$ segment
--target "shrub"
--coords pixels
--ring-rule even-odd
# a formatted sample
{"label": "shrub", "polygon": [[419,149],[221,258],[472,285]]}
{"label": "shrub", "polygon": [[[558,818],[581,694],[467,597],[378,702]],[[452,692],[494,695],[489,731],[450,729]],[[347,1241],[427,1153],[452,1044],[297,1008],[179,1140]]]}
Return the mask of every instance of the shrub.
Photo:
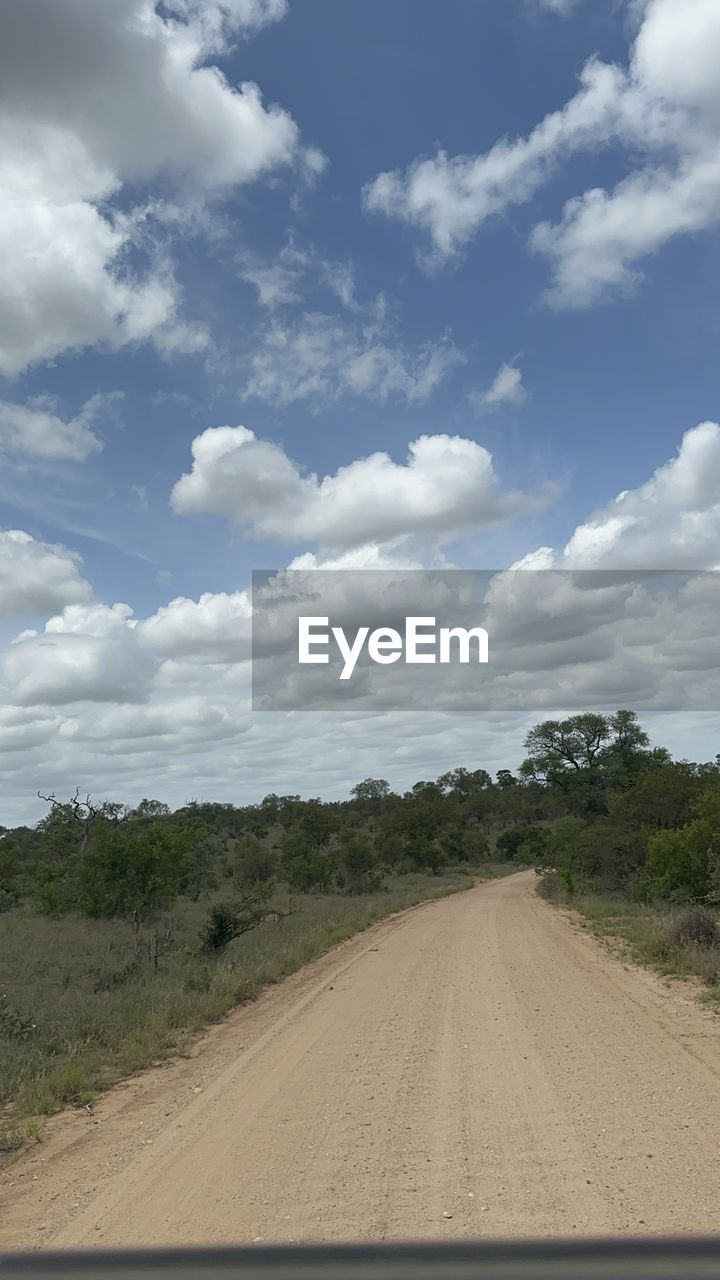
{"label": "shrub", "polygon": [[0,988],[0,1035],[9,1040],[26,1041],[31,1037],[36,1029],[36,1024],[32,1017],[26,1016],[9,1004],[6,990]]}
{"label": "shrub", "polygon": [[283,860],[283,871],[289,888],[301,892],[323,892],[329,889],[337,868],[335,860],[330,853],[316,852],[307,849]]}
{"label": "shrub", "polygon": [[379,866],[377,853],[371,839],[366,833],[349,830],[342,833],[340,840],[340,866],[337,878],[337,883],[352,893],[371,893],[383,887],[383,870]]}
{"label": "shrub", "polygon": [[708,890],[708,850],[712,833],[706,829],[707,825],[704,821],[697,821],[682,829],[661,831],[653,834],[649,839],[646,870],[653,893],[662,899],[678,901],[704,897]]}
{"label": "shrub", "polygon": [[679,947],[692,943],[708,948],[714,947],[720,943],[720,931],[713,917],[704,911],[697,909],[691,909],[682,913],[672,922],[667,931],[667,942],[670,946]]}
{"label": "shrub", "polygon": [[459,860],[475,865],[490,859],[490,846],[487,837],[479,826],[475,825],[466,828],[462,831],[460,839],[460,847],[457,855]]}
{"label": "shrub", "polygon": [[109,825],[101,830],[81,861],[77,871],[77,905],[84,914],[97,918],[109,918],[137,914],[144,917],[172,903],[182,888],[187,888],[194,871],[193,855],[197,842],[193,831],[155,822],[149,825]]}
{"label": "shrub", "polygon": [[255,836],[251,834],[238,843],[235,850],[235,861],[237,878],[240,884],[268,883],[274,880],[278,869],[278,855],[276,851],[267,847]]}
{"label": "shrub", "polygon": [[558,875],[551,873],[547,873],[542,875],[537,885],[536,890],[539,896],[547,900],[556,900],[563,894],[564,887]]}
{"label": "shrub", "polygon": [[20,1150],[24,1144],[24,1138],[21,1130],[17,1127],[3,1127],[0,1130],[0,1155],[9,1154]]}
{"label": "shrub", "polygon": [[211,909],[200,936],[202,950],[208,952],[221,949],[236,936],[237,912],[235,904],[225,903],[215,904]]}
{"label": "shrub", "polygon": [[259,889],[256,893],[238,901],[228,901],[216,904],[210,910],[206,922],[200,933],[201,949],[206,953],[220,950],[235,938],[258,926],[266,914],[264,905],[268,894]]}
{"label": "shrub", "polygon": [[497,838],[496,847],[498,856],[511,860],[533,863],[540,861],[547,843],[547,833],[540,828],[527,824],[523,824],[510,827]]}

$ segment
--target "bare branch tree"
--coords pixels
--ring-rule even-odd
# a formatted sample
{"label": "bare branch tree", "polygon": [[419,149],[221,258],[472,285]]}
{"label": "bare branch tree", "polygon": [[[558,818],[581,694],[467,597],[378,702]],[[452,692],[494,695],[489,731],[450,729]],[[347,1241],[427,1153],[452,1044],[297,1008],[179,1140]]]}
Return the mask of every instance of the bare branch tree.
{"label": "bare branch tree", "polygon": [[117,823],[127,821],[131,812],[119,804],[107,801],[95,806],[91,800],[91,793],[87,794],[83,801],[80,797],[80,788],[76,787],[74,794],[67,802],[58,800],[54,792],[46,795],[38,791],[38,797],[51,805],[53,810],[58,809],[69,810],[73,820],[77,823],[81,833],[79,850],[80,856],[85,852],[96,824],[100,819]]}

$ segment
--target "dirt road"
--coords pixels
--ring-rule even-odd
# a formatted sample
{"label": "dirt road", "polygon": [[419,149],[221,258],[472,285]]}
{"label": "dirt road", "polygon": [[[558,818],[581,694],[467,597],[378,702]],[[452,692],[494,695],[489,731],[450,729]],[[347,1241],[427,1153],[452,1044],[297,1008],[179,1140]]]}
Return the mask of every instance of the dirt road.
{"label": "dirt road", "polygon": [[48,1247],[266,1241],[643,1233],[720,1230],[720,1022],[649,973],[626,967],[533,894],[533,873],[523,873],[403,914],[361,935],[296,975],[204,1037],[193,1055],[131,1081],[98,1102],[95,1117],[77,1112],[54,1121],[47,1139],[0,1178],[0,1247]]}

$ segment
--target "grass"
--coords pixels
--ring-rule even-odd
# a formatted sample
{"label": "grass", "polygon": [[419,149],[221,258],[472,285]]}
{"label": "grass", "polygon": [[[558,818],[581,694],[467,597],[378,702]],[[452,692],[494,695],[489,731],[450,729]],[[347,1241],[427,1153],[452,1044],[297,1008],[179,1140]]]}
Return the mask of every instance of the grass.
{"label": "grass", "polygon": [[[90,1104],[100,1090],[184,1047],[191,1036],[338,943],[387,916],[421,902],[466,889],[476,880],[494,878],[517,869],[510,864],[486,864],[480,870],[456,869],[439,876],[410,874],[389,879],[387,891],[364,895],[292,895],[293,910],[280,927],[269,922],[235,940],[217,957],[200,954],[197,938],[211,903],[180,900],[161,924],[170,929],[170,940],[155,962],[153,925],[146,926],[136,935],[125,921],[93,921],[78,917],[50,919],[21,908],[0,916],[0,1150],[14,1150],[29,1138],[42,1138],[35,1118],[55,1112],[67,1105]],[[287,909],[287,898],[280,897],[275,905]]]}
{"label": "grass", "polygon": [[698,979],[704,984],[703,1000],[720,1011],[720,946],[705,946],[691,942],[679,944],[673,940],[676,922],[686,909],[682,906],[670,906],[666,903],[635,903],[616,895],[577,891],[570,897],[564,891],[553,895],[552,900],[577,911],[593,935],[610,941],[620,939],[628,957],[636,963],[649,966],[666,976]]}

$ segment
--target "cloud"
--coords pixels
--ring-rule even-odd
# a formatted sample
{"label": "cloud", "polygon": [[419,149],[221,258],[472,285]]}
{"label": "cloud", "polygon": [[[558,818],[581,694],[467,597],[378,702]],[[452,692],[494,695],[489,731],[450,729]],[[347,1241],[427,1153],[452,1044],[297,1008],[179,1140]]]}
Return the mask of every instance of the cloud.
{"label": "cloud", "polygon": [[513,564],[514,569],[689,570],[720,570],[720,424],[708,420],[685,432],[675,456],[656,469],[650,478],[637,488],[622,491],[611,501],[577,526],[565,546],[560,551],[544,545]]}
{"label": "cloud", "polygon": [[357,460],[320,480],[315,474],[305,474],[277,444],[258,439],[249,428],[228,426],[208,429],[192,442],[193,466],[174,486],[170,500],[176,512],[187,515],[208,512],[230,517],[257,539],[272,539],[287,543],[311,541],[336,550],[415,535],[430,536],[440,542],[451,541],[465,532],[486,527],[529,508],[538,501],[521,494],[501,491],[489,451],[472,440],[446,435],[422,436],[409,445],[407,462],[398,464],[382,451]]}
{"label": "cloud", "polygon": [[292,235],[276,254],[269,258],[247,250],[240,255],[238,271],[240,278],[255,287],[260,305],[271,310],[287,307],[299,302],[301,297],[301,284],[309,282],[324,289],[336,297],[345,309],[359,312],[364,310],[366,317],[380,321],[385,318],[385,306],[382,298],[364,308],[357,304],[355,274],[352,262],[325,259],[311,246],[298,248]]}
{"label": "cloud", "polygon": [[512,364],[502,363],[489,387],[484,391],[475,391],[470,393],[468,398],[473,406],[480,411],[494,410],[504,404],[519,406],[527,400],[527,392],[522,382],[522,374],[520,369]]}
{"label": "cloud", "polygon": [[43,705],[54,706],[86,701],[109,702],[144,701],[158,664],[139,642],[130,606],[118,603],[111,607],[95,603],[87,605],[71,605],[48,621],[42,633],[31,631],[23,633],[8,650],[5,659],[5,676],[12,690],[14,701],[21,705]]}
{"label": "cloud", "polygon": [[[241,256],[237,273],[257,290],[259,303],[271,313],[271,318],[254,331],[247,341],[245,399],[254,398],[282,406],[309,400],[315,408],[322,402],[333,402],[345,395],[362,396],[383,401],[396,397],[411,403],[425,401],[456,366],[465,363],[465,357],[449,337],[409,347],[398,335],[398,326],[382,293],[367,302],[358,301],[353,263],[324,259],[313,247],[299,248],[291,238],[271,260],[245,251]],[[331,295],[337,306],[332,310],[299,309],[304,295],[319,290]]]}
{"label": "cloud", "polygon": [[[162,242],[146,253],[152,216],[144,192],[155,181],[181,193],[183,202],[205,199],[237,185],[251,183],[279,166],[304,162],[297,125],[281,107],[264,105],[258,87],[250,82],[233,88],[209,57],[226,52],[233,39],[283,15],[286,5],[270,0],[217,2],[131,0],[121,5],[78,5],[72,0],[40,0],[30,8],[21,0],[12,0],[4,7],[0,78],[4,122],[0,138],[4,191],[0,217],[0,372],[12,376],[34,361],[51,359],[62,352],[98,343],[113,347],[153,338],[164,351],[198,350],[205,335],[180,320],[181,296]],[[125,188],[135,193],[136,206],[120,212],[114,202]]]}
{"label": "cloud", "polygon": [[209,662],[228,663],[248,658],[250,653],[251,611],[249,594],[246,590],[233,593],[203,593],[197,602],[184,597],[175,598],[139,625],[139,637],[150,650],[164,658],[191,658]]}
{"label": "cloud", "polygon": [[536,5],[541,8],[562,16],[566,16],[572,12],[577,6],[577,0],[526,0],[526,3]]}
{"label": "cloud", "polygon": [[[490,767],[517,766],[517,746],[526,727],[526,717],[504,717],[500,720],[427,715],[421,710],[397,713],[384,724],[380,742],[377,723],[345,716],[296,713],[293,732],[285,715],[250,716],[248,687],[230,690],[222,672],[205,667],[201,687],[183,687],[184,670],[179,672],[177,685],[153,696],[147,705],[83,704],[81,708],[12,708],[0,712],[0,780],[4,789],[4,822],[36,821],[46,810],[37,797],[37,788],[71,796],[77,784],[98,799],[106,797],[135,803],[148,794],[178,806],[195,797],[252,804],[272,790],[340,798],[348,797],[350,786],[363,777],[381,772],[401,789],[463,763],[470,767],[480,758]],[[299,750],[298,742],[312,740],[314,751]]]}
{"label": "cloud", "polygon": [[604,296],[610,290],[629,292],[642,277],[634,266],[638,259],[654,253],[675,235],[697,233],[720,221],[720,146],[717,153],[683,162],[676,170],[659,168],[632,175],[610,192],[594,189],[566,204],[561,222],[555,226],[545,223],[537,225],[531,237],[531,246],[549,258],[554,268],[553,286],[547,291],[548,300],[560,307],[586,307]]}
{"label": "cloud", "polygon": [[92,427],[123,393],[114,392],[92,396],[72,419],[63,419],[55,412],[52,400],[40,396],[23,404],[0,400],[0,451],[50,461],[82,461],[103,448]]}
{"label": "cloud", "polygon": [[109,606],[97,601],[70,605],[47,620],[42,631],[29,629],[21,633],[5,653],[4,671],[14,703],[24,706],[62,706],[77,703],[144,704],[150,701],[154,690],[171,688],[181,668],[188,688],[191,684],[190,668],[243,663],[250,658],[250,603],[248,591],[232,593],[205,593],[196,601],[179,596],[145,619],[136,619],[130,605],[119,603]]}
{"label": "cloud", "polygon": [[593,60],[583,69],[579,93],[563,108],[546,117],[527,139],[498,142],[486,155],[449,157],[442,150],[432,159],[417,160],[404,174],[398,171],[380,174],[364,191],[366,209],[396,217],[430,232],[435,260],[447,259],[459,251],[488,219],[503,212],[509,205],[526,203],[564,157],[581,148],[597,145],[602,130],[609,140],[616,125],[622,72]]}
{"label": "cloud", "polygon": [[[301,690],[281,689],[294,716],[250,716],[249,595],[242,590],[172,600],[147,618],[136,618],[128,605],[94,602],[68,554],[16,533],[13,546],[28,554],[55,557],[72,579],[75,603],[64,600],[40,632],[24,631],[5,653],[6,706],[0,712],[0,777],[19,819],[29,817],[38,785],[70,794],[75,787],[132,801],[150,793],[176,804],[194,796],[251,801],[278,787],[307,794],[342,795],[361,774],[380,773],[400,786],[480,756],[490,768],[516,765],[523,732],[539,715],[592,706],[685,707],[695,718],[695,755],[712,755],[711,725],[696,708],[712,706],[718,694],[716,574],[684,582],[636,580],[640,569],[716,567],[720,562],[720,424],[704,423],[686,433],[676,454],[636,489],[627,490],[579,525],[562,551],[541,548],[518,563],[523,572],[488,575],[483,618],[497,650],[492,707],[481,718],[446,714],[447,708],[468,711],[468,688],[461,680],[445,692],[445,711],[439,712],[426,682],[423,710],[409,711],[407,682],[360,685],[351,704],[303,717]],[[335,550],[302,553],[278,580],[290,587],[298,573],[312,587],[312,571],[320,567],[338,608],[356,617],[358,607],[378,608],[377,575],[343,570],[384,570],[417,592],[417,569],[429,561],[406,550],[397,528],[422,534],[486,518],[492,459],[474,443],[440,436],[415,442],[404,465],[377,454],[322,479],[304,474],[283,452],[240,427],[204,432],[195,443],[193,474],[181,483],[191,508],[221,510],[258,530],[271,510],[277,523],[271,534],[285,540],[307,535],[337,543]],[[441,565],[432,579],[438,613],[449,606]],[[316,748],[312,760],[297,748],[310,735]],[[672,743],[681,721],[666,718]],[[617,570],[611,574],[577,573],[585,569]],[[263,486],[272,479],[280,487],[270,495]],[[29,574],[16,577],[27,590]]]}
{"label": "cloud", "polygon": [[418,697],[417,672],[401,661],[390,669],[376,666],[362,654],[350,685],[338,679],[343,664],[337,647],[331,643],[329,665],[303,668],[297,662],[298,616],[309,613],[328,618],[353,638],[359,627],[404,629],[407,616],[430,615],[439,626],[486,627],[490,638],[491,665],[481,674],[471,666],[437,664],[423,673],[422,696],[426,711],[524,711],[538,715],[560,704],[576,710],[591,706],[610,709],[615,707],[708,709],[720,707],[720,665],[717,652],[720,594],[717,575],[679,575],[561,571],[482,573],[467,571],[332,573],[324,565],[321,572],[284,572],[254,596],[253,645],[253,698],[256,709],[339,709],[359,715],[408,709]]}
{"label": "cloud", "polygon": [[239,271],[240,278],[254,286],[257,291],[258,300],[261,305],[270,309],[291,304],[300,300],[299,285],[313,261],[313,256],[308,250],[298,250],[293,242],[289,240],[272,260],[267,260],[256,254],[247,252],[242,256]]}
{"label": "cloud", "polygon": [[686,432],[675,457],[657,469],[649,480],[636,489],[623,491],[609,504],[575,529],[562,554],[562,564],[580,568],[653,568],[720,569],[720,424],[705,422]]}
{"label": "cloud", "polygon": [[[288,571],[343,570],[421,570],[427,567],[426,563],[420,558],[410,555],[404,547],[402,538],[393,541],[382,543],[370,542],[335,553],[318,554],[311,552],[305,552],[293,558],[288,567]],[[443,556],[439,558],[445,563]]]}
{"label": "cloud", "polygon": [[206,53],[214,52],[219,53],[225,52],[231,44],[234,36],[238,29],[251,33],[270,23],[281,20],[289,10],[287,0],[165,0],[164,7],[168,13],[194,25]]}
{"label": "cloud", "polygon": [[62,608],[66,604],[85,601],[90,595],[90,586],[80,575],[78,568],[80,557],[61,546],[52,546],[36,540],[28,533],[18,530],[0,531],[0,615],[5,617],[20,614],[42,614]]}
{"label": "cloud", "polygon": [[5,660],[5,674],[17,704],[55,706],[87,701],[116,703],[142,701],[146,696],[154,670],[146,655],[139,653],[137,644],[125,636],[110,634],[99,636],[68,633],[49,639],[45,637],[28,637],[19,641],[8,653]]}
{"label": "cloud", "polygon": [[362,396],[382,401],[396,397],[411,403],[424,402],[464,358],[450,339],[427,343],[411,351],[395,341],[384,319],[369,322],[351,317],[305,312],[298,318],[280,321],[274,320],[260,332],[259,340],[249,359],[250,372],[244,390],[244,399],[254,398],[282,406],[309,400],[315,403],[337,400],[345,395]]}
{"label": "cloud", "polygon": [[720,10],[715,0],[649,0],[639,9],[640,23],[626,69],[592,58],[581,71],[579,92],[560,110],[547,115],[526,138],[500,141],[484,155],[448,157],[442,150],[434,158],[417,160],[406,170],[381,173],[364,189],[365,208],[408,222],[430,234],[431,250],[426,262],[436,265],[457,255],[485,223],[514,205],[526,204],[569,156],[615,144],[627,148],[633,170],[611,190],[592,189],[570,199],[557,226],[544,221],[531,233],[531,247],[549,258],[554,274],[548,297],[555,306],[584,307],[619,289],[626,290],[638,280],[637,264],[676,236],[700,232],[720,223]]}

